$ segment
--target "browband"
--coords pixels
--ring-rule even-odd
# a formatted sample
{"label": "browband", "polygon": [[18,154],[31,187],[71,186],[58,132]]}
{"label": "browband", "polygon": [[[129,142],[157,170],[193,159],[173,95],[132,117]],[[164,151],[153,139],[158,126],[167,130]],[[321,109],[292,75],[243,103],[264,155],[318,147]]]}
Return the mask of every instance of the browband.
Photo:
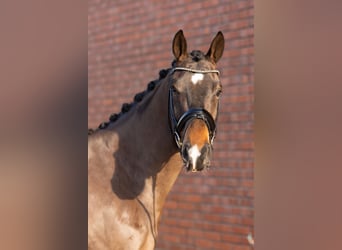
{"label": "browband", "polygon": [[171,69],[170,74],[171,74],[176,71],[186,71],[194,73],[218,73],[216,74],[220,75],[220,71],[218,70],[200,70],[188,68],[182,67],[176,67]]}

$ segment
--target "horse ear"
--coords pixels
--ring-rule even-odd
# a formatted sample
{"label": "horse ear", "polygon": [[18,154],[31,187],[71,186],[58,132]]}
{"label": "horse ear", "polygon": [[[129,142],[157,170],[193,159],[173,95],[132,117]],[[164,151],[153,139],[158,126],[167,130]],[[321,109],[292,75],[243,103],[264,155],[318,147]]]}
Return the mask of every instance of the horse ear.
{"label": "horse ear", "polygon": [[179,30],[175,35],[174,40],[173,38],[173,43],[172,47],[173,53],[177,61],[179,61],[185,59],[187,56],[187,43],[182,30]]}
{"label": "horse ear", "polygon": [[211,43],[210,47],[206,55],[208,57],[213,61],[216,63],[218,62],[222,55],[224,50],[224,37],[221,31],[219,31]]}

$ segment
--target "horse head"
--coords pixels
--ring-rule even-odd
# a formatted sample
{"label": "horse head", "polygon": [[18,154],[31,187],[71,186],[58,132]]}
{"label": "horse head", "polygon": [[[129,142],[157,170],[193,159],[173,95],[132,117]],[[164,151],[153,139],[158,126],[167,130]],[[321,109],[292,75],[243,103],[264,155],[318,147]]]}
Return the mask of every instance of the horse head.
{"label": "horse head", "polygon": [[195,171],[200,171],[209,167],[212,150],[212,146],[216,131],[216,123],[218,114],[219,98],[222,91],[222,87],[219,76],[219,72],[216,68],[216,64],[222,56],[224,48],[224,38],[222,32],[218,32],[211,44],[206,54],[199,50],[195,50],[190,53],[187,52],[187,43],[182,30],[179,30],[176,34],[173,40],[172,50],[175,58],[170,74],[169,89],[169,116],[170,126],[176,142],[187,170]]}

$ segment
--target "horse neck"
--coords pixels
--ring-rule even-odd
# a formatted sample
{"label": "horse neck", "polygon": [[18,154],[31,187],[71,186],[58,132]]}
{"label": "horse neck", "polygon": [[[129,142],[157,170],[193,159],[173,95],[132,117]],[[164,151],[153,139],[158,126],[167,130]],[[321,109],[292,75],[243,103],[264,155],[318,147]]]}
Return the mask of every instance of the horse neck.
{"label": "horse neck", "polygon": [[167,78],[162,80],[161,80],[154,91],[148,94],[145,99],[129,112],[118,128],[119,134],[124,140],[125,148],[132,153],[132,160],[136,159],[144,162],[142,163],[151,165],[144,169],[155,173],[156,171],[155,167],[161,167],[159,166],[154,166],[156,162],[164,162],[177,152],[177,150],[170,131],[168,121],[168,104],[167,100],[168,96],[168,89]]}
{"label": "horse neck", "polygon": [[[170,131],[168,121],[168,77],[167,77],[159,83],[154,91],[144,100],[132,110],[132,112],[122,124],[119,130],[119,137],[123,137],[124,153],[129,163],[128,167],[132,168],[133,174],[139,172],[140,179],[143,175],[145,179],[143,191],[137,197],[144,207],[152,213],[155,221],[158,220],[167,195],[171,189],[175,181],[179,174],[183,164],[181,158]],[[128,160],[127,155],[130,155]]]}

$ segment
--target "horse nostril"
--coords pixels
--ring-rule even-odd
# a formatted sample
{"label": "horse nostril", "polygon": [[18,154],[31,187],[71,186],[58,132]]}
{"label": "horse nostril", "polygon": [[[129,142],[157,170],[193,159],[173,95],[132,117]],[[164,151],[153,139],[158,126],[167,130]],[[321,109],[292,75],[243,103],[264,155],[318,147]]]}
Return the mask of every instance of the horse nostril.
{"label": "horse nostril", "polygon": [[210,144],[206,144],[206,146],[205,144],[201,151],[202,157],[202,162],[203,168],[208,168],[210,165],[210,161],[212,150],[212,148]]}

